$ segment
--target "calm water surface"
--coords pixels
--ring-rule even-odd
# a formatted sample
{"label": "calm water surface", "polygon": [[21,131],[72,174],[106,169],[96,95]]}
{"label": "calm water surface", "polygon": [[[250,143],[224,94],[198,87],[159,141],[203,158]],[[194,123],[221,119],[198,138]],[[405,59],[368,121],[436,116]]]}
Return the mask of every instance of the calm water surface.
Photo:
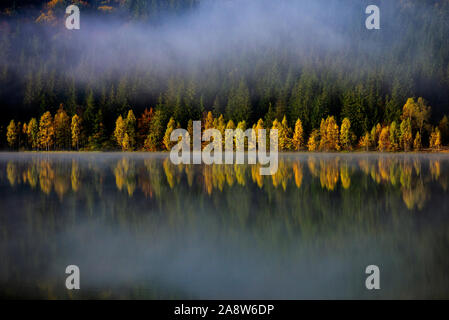
{"label": "calm water surface", "polygon": [[[281,155],[278,173],[273,176],[260,176],[258,166],[226,165],[200,166],[174,166],[165,154],[70,154],[4,153],[0,155],[0,296],[26,298],[209,298],[241,299],[360,298],[364,299],[393,298],[449,298],[449,155],[311,154]],[[381,291],[368,291],[365,287],[365,267],[371,264],[379,265],[381,272]],[[65,267],[71,264],[79,266],[81,273],[81,291],[68,291],[65,287]]]}

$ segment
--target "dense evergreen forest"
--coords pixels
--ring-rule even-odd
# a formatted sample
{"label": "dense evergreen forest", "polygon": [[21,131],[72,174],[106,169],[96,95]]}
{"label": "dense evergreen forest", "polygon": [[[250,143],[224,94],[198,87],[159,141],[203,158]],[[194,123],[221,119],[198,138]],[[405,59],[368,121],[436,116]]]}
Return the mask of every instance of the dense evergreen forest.
{"label": "dense evergreen forest", "polygon": [[[81,8],[81,30],[68,30],[64,27],[65,9],[72,1],[55,0],[49,1],[3,1],[0,8],[0,99],[2,110],[0,126],[2,148],[111,150],[119,149],[167,150],[166,133],[178,126],[188,128],[192,120],[203,120],[205,127],[223,128],[260,126],[285,130],[284,149],[334,150],[360,147],[384,150],[393,150],[440,146],[449,143],[449,124],[446,115],[449,111],[449,1],[424,0],[373,1],[325,0],[312,1],[298,0],[264,1],[135,0],[74,1]],[[365,29],[365,8],[370,4],[379,5],[381,12],[381,30]]]}

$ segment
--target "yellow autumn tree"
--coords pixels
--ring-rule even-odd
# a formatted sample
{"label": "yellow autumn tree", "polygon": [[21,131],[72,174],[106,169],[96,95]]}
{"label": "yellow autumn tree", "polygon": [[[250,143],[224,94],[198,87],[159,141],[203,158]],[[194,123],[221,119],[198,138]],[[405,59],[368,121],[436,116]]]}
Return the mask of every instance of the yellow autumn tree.
{"label": "yellow autumn tree", "polygon": [[39,148],[39,127],[36,119],[34,118],[32,118],[29,122],[27,126],[27,133],[28,141],[31,147],[36,150],[37,149]]}
{"label": "yellow autumn tree", "polygon": [[406,118],[401,122],[400,129],[400,144],[401,148],[405,151],[409,151],[411,148],[413,142],[413,138],[410,118]]}
{"label": "yellow autumn tree", "polygon": [[[227,136],[225,136],[225,146],[228,145],[233,146],[234,141],[233,140],[233,136],[231,135]],[[233,121],[232,122],[232,118],[231,120],[229,120],[226,126],[226,130],[235,130],[235,125]]]}
{"label": "yellow autumn tree", "polygon": [[295,128],[292,141],[292,146],[295,151],[301,150],[304,146],[304,134],[303,130],[302,121],[298,118],[295,124]]}
{"label": "yellow autumn tree", "polygon": [[379,136],[378,147],[379,151],[383,151],[381,152],[388,151],[390,148],[390,129],[387,125],[387,127],[383,127]]}
{"label": "yellow autumn tree", "polygon": [[291,129],[288,125],[288,122],[286,116],[284,115],[281,125],[282,130],[279,136],[279,145],[280,149],[286,151],[286,150],[290,150],[292,148]]}
{"label": "yellow autumn tree", "polygon": [[8,145],[12,148],[15,148],[17,141],[18,134],[17,133],[17,128],[16,124],[14,120],[11,120],[7,128],[7,134],[6,132],[7,141]]}
{"label": "yellow autumn tree", "polygon": [[172,116],[169,121],[167,125],[167,128],[165,134],[163,138],[163,143],[166,149],[166,150],[170,151],[173,146],[175,143],[170,140],[170,136],[171,134],[175,129],[176,123]]}
{"label": "yellow autumn tree", "polygon": [[240,129],[242,131],[240,132],[236,132],[235,139],[235,143],[236,149],[238,145],[243,144],[245,151],[247,147],[247,142],[245,141],[245,137],[244,133],[246,129],[246,120],[245,122],[244,120],[239,122],[236,129]]}
{"label": "yellow autumn tree", "polygon": [[309,137],[307,145],[309,151],[317,151],[320,143],[320,134],[318,130],[316,129],[314,130],[313,130]]}
{"label": "yellow autumn tree", "polygon": [[441,135],[440,131],[438,127],[436,127],[432,132],[429,139],[429,147],[434,150],[439,150],[441,147]]}
{"label": "yellow autumn tree", "polygon": [[69,148],[70,144],[71,132],[70,119],[69,117],[61,105],[54,117],[55,144],[56,148],[60,149],[64,149]]}
{"label": "yellow autumn tree", "polygon": [[81,137],[81,121],[80,117],[76,114],[72,117],[71,124],[71,133],[72,143],[72,147],[77,149],[78,151],[79,149],[79,148]]}
{"label": "yellow autumn tree", "polygon": [[364,135],[360,138],[359,145],[361,148],[365,149],[365,151],[368,151],[371,144],[371,136],[367,131]]}
{"label": "yellow autumn tree", "polygon": [[340,149],[339,138],[340,133],[339,128],[334,117],[329,115],[326,120],[322,119],[320,126],[320,134],[321,138],[319,146],[319,149],[325,151],[338,150]]}
{"label": "yellow autumn tree", "polygon": [[53,146],[54,142],[54,126],[52,117],[51,113],[48,111],[41,116],[39,124],[39,143],[41,148],[47,151],[49,151],[52,146]]}
{"label": "yellow autumn tree", "polygon": [[123,145],[123,141],[126,131],[126,124],[121,115],[117,118],[116,123],[116,124],[114,132],[114,136],[118,145],[124,150]]}
{"label": "yellow autumn tree", "polygon": [[416,134],[413,145],[415,151],[417,151],[421,150],[422,147],[421,136],[419,132],[419,130]]}

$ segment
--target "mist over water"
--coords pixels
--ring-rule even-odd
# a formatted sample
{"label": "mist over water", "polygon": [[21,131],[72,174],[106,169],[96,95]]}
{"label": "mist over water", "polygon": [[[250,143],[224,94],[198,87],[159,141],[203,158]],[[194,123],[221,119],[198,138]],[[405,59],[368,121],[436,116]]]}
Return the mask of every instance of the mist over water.
{"label": "mist over water", "polygon": [[[278,173],[272,176],[260,176],[257,165],[174,166],[165,154],[19,154],[0,154],[0,234],[2,238],[0,246],[0,296],[57,298],[80,297],[107,298],[221,298],[228,299],[251,298],[271,299],[326,298],[447,298],[448,266],[447,252],[449,224],[448,215],[449,158],[445,155],[325,154],[281,155]],[[68,292],[65,288],[65,267],[70,264],[79,265],[81,272],[81,290]],[[365,267],[371,264],[379,265],[381,272],[381,290],[373,292],[365,289]]]}

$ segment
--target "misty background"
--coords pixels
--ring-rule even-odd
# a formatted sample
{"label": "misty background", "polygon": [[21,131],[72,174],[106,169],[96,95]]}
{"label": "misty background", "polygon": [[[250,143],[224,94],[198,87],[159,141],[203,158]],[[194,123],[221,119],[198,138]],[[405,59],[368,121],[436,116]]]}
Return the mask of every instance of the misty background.
{"label": "misty background", "polygon": [[[103,123],[108,134],[112,132],[116,117],[131,108],[138,113],[150,107],[163,111],[165,122],[172,116],[184,127],[189,119],[200,119],[205,111],[212,110],[215,115],[224,114],[226,119],[244,120],[252,124],[262,117],[268,122],[285,114],[291,126],[300,117],[307,132],[319,126],[320,119],[333,114],[339,119],[349,117],[356,135],[361,135],[375,124],[399,119],[402,107],[408,97],[424,97],[432,107],[434,120],[449,112],[449,46],[447,38],[449,31],[449,1],[415,1],[283,0],[279,1],[259,0],[233,1],[194,0],[158,1],[136,0],[76,2],[81,8],[81,30],[68,30],[64,27],[65,9],[72,1],[54,0],[52,1],[2,1],[0,21],[0,68],[1,136],[4,143],[4,131],[10,119],[26,121],[48,110],[54,113],[62,103],[69,114],[82,114],[88,135],[92,134],[97,122]],[[371,4],[379,5],[381,12],[381,30],[365,29],[365,8]]]}

